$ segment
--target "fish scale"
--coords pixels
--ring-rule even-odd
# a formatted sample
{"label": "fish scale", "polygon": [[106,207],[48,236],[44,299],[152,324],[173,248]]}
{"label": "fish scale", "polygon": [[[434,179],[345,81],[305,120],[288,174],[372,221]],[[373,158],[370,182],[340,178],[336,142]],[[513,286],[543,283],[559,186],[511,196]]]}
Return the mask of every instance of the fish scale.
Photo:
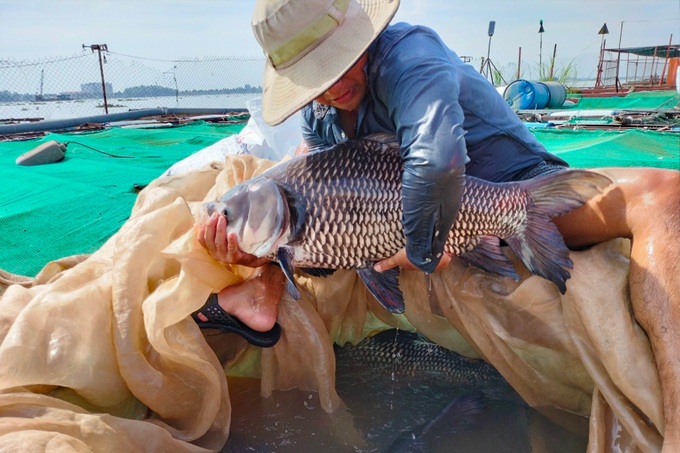
{"label": "fish scale", "polygon": [[[288,191],[304,194],[306,213],[304,235],[311,239],[302,245],[303,253],[295,256],[302,266],[345,268],[364,267],[375,261],[389,257],[405,246],[401,223],[401,173],[404,166],[397,148],[377,142],[363,150],[349,148],[335,154],[333,159],[319,159],[298,167],[280,181]],[[501,237],[509,235],[521,228],[526,217],[522,216],[527,204],[527,196],[518,189],[506,190],[478,180],[479,184],[472,185],[466,184],[459,214],[448,236],[446,251],[455,255],[462,255],[473,250],[478,243],[476,236],[481,233]],[[376,165],[368,153],[383,153],[385,158]],[[375,224],[386,226],[379,236],[371,230]],[[335,216],[335,212],[344,212],[346,217]],[[366,236],[374,238],[365,242]],[[341,164],[350,161],[350,166]],[[498,204],[500,198],[505,202]],[[373,219],[367,218],[372,213]]]}
{"label": "fish scale", "polygon": [[[363,150],[348,148],[333,159],[309,159],[305,165],[294,166],[279,182],[287,191],[300,193],[304,195],[306,213],[303,234],[310,239],[302,244],[302,252],[295,257],[305,266],[343,268],[366,267],[378,253],[381,258],[386,258],[405,245],[400,223],[401,213],[401,189],[400,174],[394,174],[394,165],[398,165],[401,172],[400,157],[392,149],[378,142],[371,142],[371,149]],[[365,153],[388,152],[389,160],[378,165],[370,165],[372,159]]]}
{"label": "fish scale", "polygon": [[[404,162],[394,141],[369,138],[345,142],[325,150],[306,154],[280,163],[261,175],[237,185],[224,195],[219,204],[209,207],[227,216],[227,231],[237,234],[240,249],[245,252],[279,261],[289,283],[289,292],[295,297],[300,297],[293,278],[296,267],[314,275],[329,275],[324,269],[355,269],[373,295],[390,311],[403,312],[403,297],[398,284],[398,269],[380,273],[372,269],[373,263],[392,256],[406,245],[402,222],[402,199],[401,182]],[[561,234],[550,219],[582,205],[612,182],[601,174],[584,170],[569,170],[518,182],[492,183],[466,175],[461,205],[453,226],[447,234],[446,251],[483,270],[519,279],[513,264],[500,249],[500,240],[504,239],[530,272],[551,280],[563,294],[572,264]]]}
{"label": "fish scale", "polygon": [[513,394],[508,383],[491,365],[480,359],[474,359],[466,357],[432,342],[420,334],[396,329],[388,329],[367,337],[356,345],[335,346],[335,353],[339,372],[356,374],[365,370],[370,377],[385,374],[401,377],[419,377],[421,383],[427,383],[429,379],[460,385],[475,386],[481,388],[495,386]]}
{"label": "fish scale", "polygon": [[487,187],[483,183],[474,185],[466,184],[460,210],[453,227],[448,236],[445,251],[459,256],[471,251],[478,243],[475,239],[479,233],[499,237],[506,237],[523,229],[526,222],[526,213],[529,200],[528,194],[515,187],[503,189],[501,194],[495,185]]}

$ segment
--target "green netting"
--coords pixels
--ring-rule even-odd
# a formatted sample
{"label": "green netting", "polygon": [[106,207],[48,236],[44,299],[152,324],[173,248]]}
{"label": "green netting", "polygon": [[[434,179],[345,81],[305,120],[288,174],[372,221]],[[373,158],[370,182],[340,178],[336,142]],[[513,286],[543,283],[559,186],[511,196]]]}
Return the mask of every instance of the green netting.
{"label": "green netting", "polygon": [[569,99],[576,99],[579,101],[570,109],[672,109],[680,104],[680,97],[676,91],[661,90],[663,91],[635,92],[626,95],[614,96],[609,94],[605,97],[582,97],[579,95],[568,94]]}
{"label": "green netting", "polygon": [[[0,142],[0,190],[3,195],[0,204],[0,269],[24,275],[34,275],[49,261],[74,254],[89,253],[99,248],[127,219],[136,197],[135,185],[143,186],[161,174],[174,163],[195,152],[241,130],[242,125],[215,125],[199,122],[188,125],[161,129],[136,129],[114,128],[100,132],[84,134],[50,134],[42,139],[22,142]],[[535,129],[534,134],[552,152],[559,155],[575,167],[626,166],[650,166],[679,169],[680,165],[680,133],[635,130],[617,131],[587,131]],[[56,164],[28,167],[15,166],[16,157],[50,139],[70,143],[65,160]],[[79,145],[79,143],[113,154],[131,156],[135,158],[111,158]]]}
{"label": "green netting", "polygon": [[539,141],[551,152],[566,160],[572,167],[587,168],[610,166],[628,167],[633,166],[642,166],[675,169],[680,169],[680,133],[674,132],[662,132],[638,129],[614,130],[610,129],[600,130],[582,130],[538,128],[531,130]]}
{"label": "green netting", "polygon": [[[79,134],[50,134],[39,140],[0,143],[0,190],[2,197],[0,204],[0,268],[10,272],[26,275],[34,275],[49,261],[70,255],[95,252],[126,221],[136,198],[135,184],[142,187],[160,175],[174,163],[195,152],[241,130],[244,124],[215,125],[198,122],[178,127],[155,129],[137,129],[115,128],[93,133]],[[17,157],[44,142],[52,139],[69,143],[64,160],[55,164],[35,166],[16,166],[15,161]],[[116,158],[107,156],[80,145],[84,145],[109,153],[133,158]]]}

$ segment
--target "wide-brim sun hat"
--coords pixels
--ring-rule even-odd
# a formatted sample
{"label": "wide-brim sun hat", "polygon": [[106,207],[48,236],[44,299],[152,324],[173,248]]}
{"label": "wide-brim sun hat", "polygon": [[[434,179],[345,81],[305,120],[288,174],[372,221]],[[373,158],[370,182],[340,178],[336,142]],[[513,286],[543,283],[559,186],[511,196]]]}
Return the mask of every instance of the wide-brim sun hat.
{"label": "wide-brim sun hat", "polygon": [[263,118],[269,125],[277,125],[327,90],[352,67],[389,23],[399,7],[399,0],[257,0],[251,22],[254,34],[265,54],[265,64],[262,99]]}

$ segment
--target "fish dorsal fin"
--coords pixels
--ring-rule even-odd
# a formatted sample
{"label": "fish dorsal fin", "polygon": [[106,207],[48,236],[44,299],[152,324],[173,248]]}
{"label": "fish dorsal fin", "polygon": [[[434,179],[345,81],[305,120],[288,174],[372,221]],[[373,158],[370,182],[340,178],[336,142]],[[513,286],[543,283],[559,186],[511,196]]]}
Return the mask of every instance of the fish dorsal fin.
{"label": "fish dorsal fin", "polygon": [[464,262],[488,272],[492,272],[518,280],[519,276],[516,272],[513,264],[501,251],[498,238],[494,236],[481,236],[477,245],[473,250],[462,255],[460,257]]}
{"label": "fish dorsal fin", "polygon": [[404,313],[404,304],[403,295],[399,287],[398,279],[399,277],[399,268],[395,268],[382,272],[377,272],[372,266],[356,270],[358,274],[370,292],[381,304],[386,309],[392,313]]}

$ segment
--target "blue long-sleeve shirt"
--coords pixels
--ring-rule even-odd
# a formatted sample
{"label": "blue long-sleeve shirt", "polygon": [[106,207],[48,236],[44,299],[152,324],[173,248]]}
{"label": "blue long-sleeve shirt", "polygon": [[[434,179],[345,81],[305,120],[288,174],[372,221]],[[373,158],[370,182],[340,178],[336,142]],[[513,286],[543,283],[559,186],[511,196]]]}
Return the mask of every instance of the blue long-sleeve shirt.
{"label": "blue long-sleeve shirt", "polygon": [[[446,238],[460,206],[465,173],[492,181],[506,181],[515,179],[543,160],[565,165],[564,161],[548,153],[522,123],[514,112],[491,84],[470,65],[465,63],[429,28],[400,23],[388,27],[369,47],[366,69],[368,91],[359,107],[356,132],[359,137],[379,132],[387,132],[397,136],[404,161],[403,188],[404,225],[409,259],[424,271],[433,271],[441,256]],[[310,148],[324,148],[347,140],[335,108],[321,108],[313,103],[303,108],[301,119],[303,137]],[[497,146],[511,141],[514,146]],[[491,138],[503,138],[500,142]]]}

